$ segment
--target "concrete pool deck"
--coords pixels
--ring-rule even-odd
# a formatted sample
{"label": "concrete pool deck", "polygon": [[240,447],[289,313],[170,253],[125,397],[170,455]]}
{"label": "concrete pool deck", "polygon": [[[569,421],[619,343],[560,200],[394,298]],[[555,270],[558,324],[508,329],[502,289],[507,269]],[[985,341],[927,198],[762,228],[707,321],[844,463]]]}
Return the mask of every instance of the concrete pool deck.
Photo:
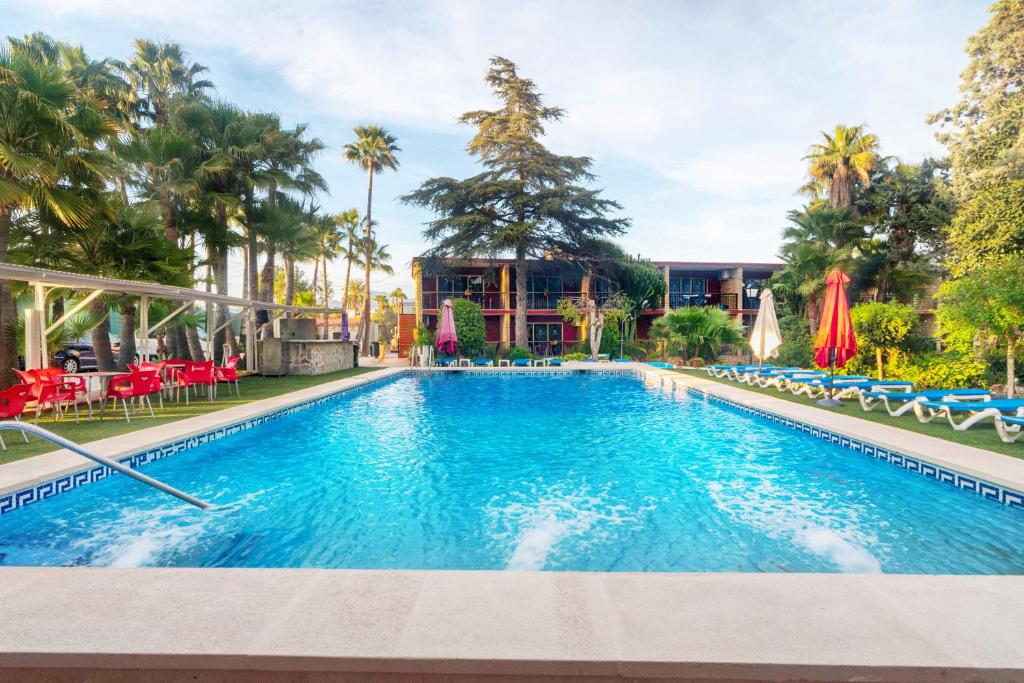
{"label": "concrete pool deck", "polygon": [[[818,574],[648,573],[232,569],[0,568],[0,681],[325,681],[577,681],[702,680],[1024,681],[1024,577]],[[837,430],[932,460],[945,458],[958,471],[974,468],[1009,485],[1024,480],[1024,473],[998,464],[1020,460],[907,432],[846,417],[645,365],[579,365],[596,370],[640,369],[647,383],[672,391],[687,386]],[[129,434],[89,445],[107,455],[122,455],[405,371],[396,367]],[[0,481],[12,486],[18,475],[4,469],[36,462],[43,467],[21,471],[21,476],[52,478],[51,472],[87,464],[72,454],[57,452],[0,467]]]}

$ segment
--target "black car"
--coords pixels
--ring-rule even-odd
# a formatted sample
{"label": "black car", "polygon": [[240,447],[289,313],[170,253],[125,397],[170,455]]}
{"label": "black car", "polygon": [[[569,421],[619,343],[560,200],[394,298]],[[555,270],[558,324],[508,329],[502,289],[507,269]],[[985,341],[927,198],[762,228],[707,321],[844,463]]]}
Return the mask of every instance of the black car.
{"label": "black car", "polygon": [[[52,355],[52,365],[69,373],[95,371],[99,369],[94,348],[90,339],[80,339],[65,346]],[[114,355],[118,354],[120,343],[112,338],[111,344]]]}
{"label": "black car", "polygon": [[59,367],[66,372],[71,373],[83,371],[93,371],[98,369],[96,356],[92,344],[79,341],[67,345],[53,354],[52,360],[53,366]]}

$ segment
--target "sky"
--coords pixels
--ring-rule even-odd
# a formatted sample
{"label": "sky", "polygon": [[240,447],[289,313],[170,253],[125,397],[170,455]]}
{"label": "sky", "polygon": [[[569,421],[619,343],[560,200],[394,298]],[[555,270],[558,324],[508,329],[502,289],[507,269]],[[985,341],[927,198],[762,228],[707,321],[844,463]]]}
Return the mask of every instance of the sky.
{"label": "sky", "polygon": [[[479,170],[464,149],[473,131],[456,123],[461,112],[498,106],[483,80],[490,56],[499,55],[518,63],[521,74],[534,80],[548,103],[566,109],[564,120],[549,126],[545,144],[556,153],[590,156],[604,195],[621,203],[633,226],[620,241],[629,252],[662,260],[775,261],[787,212],[804,203],[796,190],[805,180],[807,148],[836,123],[863,124],[880,138],[882,152],[910,162],[944,153],[925,117],[956,102],[965,40],[986,22],[989,0],[838,0],[629,1],[405,2],[269,1],[0,0],[5,35],[44,31],[61,40],[82,44],[92,57],[129,58],[135,37],[176,41],[209,70],[218,96],[247,109],[278,112],[287,126],[304,121],[328,147],[316,162],[331,188],[318,202],[327,210],[366,209],[366,175],[341,157],[355,124],[379,123],[398,137],[400,169],[376,177],[374,214],[381,240],[391,251],[396,275],[376,278],[374,291],[401,288],[411,296],[410,259],[428,246],[420,236],[429,212],[401,204],[398,198],[433,176],[467,177]],[[330,267],[340,282],[341,262]],[[231,270],[241,273],[238,256]]]}

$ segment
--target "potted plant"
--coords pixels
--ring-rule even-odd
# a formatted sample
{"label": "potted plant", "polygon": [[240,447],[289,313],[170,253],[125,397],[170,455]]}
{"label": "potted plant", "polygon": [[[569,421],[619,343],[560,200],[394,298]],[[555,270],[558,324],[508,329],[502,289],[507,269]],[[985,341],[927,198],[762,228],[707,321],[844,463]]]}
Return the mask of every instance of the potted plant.
{"label": "potted plant", "polygon": [[434,340],[434,336],[423,323],[419,323],[415,330],[413,342],[416,348],[420,366],[429,366],[432,355]]}

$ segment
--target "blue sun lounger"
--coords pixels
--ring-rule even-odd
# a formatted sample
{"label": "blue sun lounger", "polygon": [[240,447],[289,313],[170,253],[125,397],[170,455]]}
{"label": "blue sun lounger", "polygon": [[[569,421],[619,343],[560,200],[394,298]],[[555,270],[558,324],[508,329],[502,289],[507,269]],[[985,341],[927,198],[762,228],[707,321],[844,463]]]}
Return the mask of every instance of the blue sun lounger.
{"label": "blue sun lounger", "polygon": [[489,367],[493,366],[493,360],[489,358],[475,358],[472,363],[474,367]]}
{"label": "blue sun lounger", "polygon": [[848,376],[850,375],[836,376],[833,381],[827,374],[825,377],[797,378],[790,380],[789,385],[790,391],[795,395],[806,394],[812,398],[818,393],[827,394],[830,382],[834,387],[839,388],[847,384],[866,381],[872,379],[867,376]]}
{"label": "blue sun lounger", "polygon": [[1001,440],[1006,443],[1012,443],[1017,441],[1020,436],[1024,435],[1024,417],[999,415],[995,417],[995,424],[997,432]]}
{"label": "blue sun lounger", "polygon": [[988,401],[991,397],[990,392],[983,389],[940,389],[915,392],[861,391],[859,397],[860,403],[863,410],[870,411],[879,405],[883,405],[890,416],[900,416],[914,410],[914,403],[924,401],[960,401],[981,402]]}
{"label": "blue sun lounger", "polygon": [[1005,416],[1016,417],[1024,416],[1024,399],[995,399],[988,401],[973,402],[963,401],[923,401],[914,403],[914,411],[920,422],[929,422],[937,418],[946,417],[953,428],[958,431],[964,431],[985,419]]}

